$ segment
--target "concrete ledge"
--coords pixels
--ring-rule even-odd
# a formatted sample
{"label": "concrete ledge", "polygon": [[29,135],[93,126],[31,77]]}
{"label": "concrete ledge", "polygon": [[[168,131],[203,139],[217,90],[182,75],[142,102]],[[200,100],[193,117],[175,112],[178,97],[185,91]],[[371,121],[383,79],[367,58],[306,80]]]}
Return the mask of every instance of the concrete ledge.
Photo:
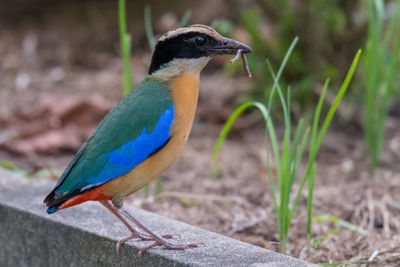
{"label": "concrete ledge", "polygon": [[119,256],[115,252],[116,241],[125,236],[129,233],[122,224],[110,213],[98,203],[87,203],[50,215],[46,215],[43,199],[51,189],[54,184],[48,180],[34,179],[30,180],[22,178],[10,172],[0,168],[0,266],[120,266],[274,266],[315,266],[315,265],[229,238],[155,214],[138,209],[133,209],[133,213],[145,223],[159,233],[179,233],[182,237],[174,239],[184,242],[205,242],[205,246],[184,251],[175,251],[158,248],[149,249],[139,260],[137,254],[139,249],[149,243],[144,241],[131,241],[121,247]]}

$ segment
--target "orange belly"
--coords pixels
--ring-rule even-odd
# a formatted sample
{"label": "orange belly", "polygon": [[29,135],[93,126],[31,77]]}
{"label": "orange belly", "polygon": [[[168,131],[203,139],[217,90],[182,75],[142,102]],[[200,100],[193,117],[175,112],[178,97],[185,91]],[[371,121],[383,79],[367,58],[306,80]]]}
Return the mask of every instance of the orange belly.
{"label": "orange belly", "polygon": [[187,141],[191,131],[197,105],[199,82],[199,74],[191,72],[182,72],[179,76],[171,80],[169,86],[175,106],[174,113],[174,121],[171,130],[171,137],[168,143],[159,151],[145,160],[128,173],[110,181],[104,184],[104,193],[109,196],[124,196],[136,191],[146,185],[159,176],[168,168],[172,165],[180,154]]}

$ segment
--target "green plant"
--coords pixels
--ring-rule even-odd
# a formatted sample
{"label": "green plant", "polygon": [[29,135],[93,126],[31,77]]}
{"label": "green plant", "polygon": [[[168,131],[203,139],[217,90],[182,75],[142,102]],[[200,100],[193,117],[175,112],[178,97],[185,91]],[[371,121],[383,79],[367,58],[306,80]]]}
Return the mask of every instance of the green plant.
{"label": "green plant", "polygon": [[[317,106],[315,110],[311,131],[311,138],[309,138],[310,128],[304,126],[304,118],[301,118],[295,129],[293,138],[291,128],[291,101],[290,88],[288,88],[286,99],[279,84],[279,80],[291,54],[299,38],[295,38],[287,52],[276,75],[272,69],[271,64],[267,61],[268,68],[273,80],[273,85],[270,92],[267,104],[254,101],[249,101],[241,105],[235,110],[222,129],[215,146],[212,157],[212,163],[214,164],[218,155],[221,146],[234,122],[243,112],[252,107],[257,108],[261,113],[266,124],[266,133],[265,137],[267,161],[267,167],[275,214],[277,222],[280,241],[280,251],[285,254],[287,237],[293,214],[296,209],[297,204],[306,181],[308,181],[308,197],[307,210],[308,215],[307,232],[308,239],[310,242],[312,218],[312,204],[316,165],[315,160],[326,131],[330,124],[337,107],[347,89],[353,75],[361,53],[360,49],[356,55],[343,83],[320,128],[318,127],[323,103],[329,80],[326,81]],[[284,132],[283,139],[280,146],[271,114],[272,105],[275,92],[277,92],[283,112]],[[309,151],[307,164],[293,201],[290,200],[293,192],[293,185],[296,179],[300,175],[299,167],[304,155],[304,149],[309,141]],[[274,178],[270,158],[269,147],[272,147],[272,155],[276,168],[276,174],[277,186]]]}
{"label": "green plant", "polygon": [[368,38],[366,50],[365,79],[366,92],[365,103],[365,136],[366,146],[370,154],[372,167],[376,168],[378,165],[385,133],[385,126],[391,101],[394,95],[396,72],[399,62],[400,34],[400,1],[398,1],[386,28],[385,27],[385,14],[384,10],[385,6],[383,0],[367,0],[368,8]]}
{"label": "green plant", "polygon": [[[239,96],[237,103],[243,103],[249,100],[264,101],[267,92],[265,87],[272,88],[272,83],[265,74],[264,60],[267,56],[275,67],[279,64],[295,35],[299,36],[300,40],[280,80],[284,89],[289,83],[292,89],[292,108],[295,114],[301,113],[309,120],[312,116],[312,109],[307,109],[314,105],[318,98],[314,91],[317,84],[326,77],[331,77],[335,82],[345,76],[347,67],[351,62],[355,49],[362,46],[362,27],[354,23],[353,14],[359,11],[359,0],[349,1],[326,1],[310,0],[302,2],[297,1],[283,0],[272,1],[268,0],[255,0],[255,5],[243,5],[240,1],[229,0],[231,8],[238,15],[240,26],[244,28],[250,40],[249,43],[255,53],[248,54],[248,59],[253,75],[250,89],[247,94]],[[240,66],[228,65],[227,69],[231,73]],[[281,115],[274,110],[274,116]],[[333,84],[338,87],[341,84]]]}
{"label": "green plant", "polygon": [[331,222],[338,226],[345,228],[346,228],[352,231],[357,232],[360,234],[365,235],[368,233],[367,230],[363,229],[363,228],[353,224],[349,222],[332,215],[328,214],[325,214],[327,213],[316,216],[315,215],[312,219],[313,222]]}
{"label": "green plant", "polygon": [[131,91],[133,87],[131,73],[130,58],[131,40],[131,36],[127,33],[126,20],[126,15],[125,0],[119,0],[118,5],[119,28],[120,36],[121,51],[123,62],[123,91],[125,96]]}
{"label": "green plant", "polygon": [[2,167],[16,173],[21,175],[25,177],[29,177],[29,172],[25,170],[20,168],[12,162],[8,160],[4,159],[0,159],[0,167]]}

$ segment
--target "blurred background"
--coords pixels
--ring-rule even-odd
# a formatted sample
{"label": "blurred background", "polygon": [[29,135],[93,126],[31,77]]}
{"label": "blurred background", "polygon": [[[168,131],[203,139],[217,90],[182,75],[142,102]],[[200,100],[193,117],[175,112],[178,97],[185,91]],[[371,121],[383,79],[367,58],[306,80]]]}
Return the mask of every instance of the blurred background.
{"label": "blurred background", "polygon": [[[135,86],[145,77],[151,58],[151,50],[145,28],[145,9],[155,38],[178,26],[182,18],[188,19],[188,24],[207,24],[222,34],[250,45],[255,51],[247,56],[253,79],[246,79],[240,61],[230,65],[228,57],[217,57],[202,71],[198,111],[191,138],[181,158],[158,182],[130,197],[131,204],[260,246],[279,251],[279,238],[268,180],[264,141],[265,127],[260,114],[248,110],[236,122],[222,148],[217,169],[210,165],[211,154],[221,128],[237,106],[249,100],[267,102],[273,82],[266,63],[267,58],[276,72],[295,36],[300,38],[279,80],[284,91],[291,86],[291,123],[297,124],[301,117],[310,125],[326,78],[331,80],[324,102],[323,115],[333,102],[358,49],[364,50],[349,89],[340,104],[318,155],[313,207],[315,211],[311,250],[306,250],[306,190],[301,196],[288,236],[287,253],[316,263],[368,258],[374,250],[380,250],[379,259],[389,265],[399,260],[400,206],[400,138],[399,37],[400,33],[399,6],[398,1],[346,0],[329,1],[307,0],[243,0],[155,1],[126,1],[127,28],[132,40],[131,55],[132,81]],[[118,1],[17,0],[0,2],[0,166],[22,174],[30,180],[38,177],[56,180],[77,150],[107,112],[123,97],[122,82],[123,67],[120,50],[118,22]],[[280,137],[284,130],[282,112],[277,103],[271,111]],[[359,228],[343,227],[343,221]]]}

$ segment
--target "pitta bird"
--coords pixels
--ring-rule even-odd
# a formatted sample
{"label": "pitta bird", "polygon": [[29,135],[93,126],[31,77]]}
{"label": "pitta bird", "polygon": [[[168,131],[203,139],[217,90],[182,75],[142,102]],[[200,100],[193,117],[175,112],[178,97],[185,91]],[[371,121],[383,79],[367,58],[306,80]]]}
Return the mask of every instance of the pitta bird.
{"label": "pitta bird", "polygon": [[[104,118],[93,133],[83,144],[65,170],[54,188],[44,200],[49,214],[88,201],[99,201],[127,226],[132,235],[120,240],[117,245],[117,250],[124,243],[133,238],[155,241],[150,245],[140,250],[139,254],[152,247],[162,246],[168,249],[176,249],[181,250],[199,245],[199,243],[179,244],[167,240],[174,235],[157,235],[140,222],[123,207],[124,198],[142,188],[165,171],[175,161],[185,145],[190,134],[195,114],[198,97],[200,72],[213,56],[225,54],[244,54],[252,52],[249,47],[237,41],[223,37],[210,27],[202,25],[193,25],[175,29],[163,35],[157,42],[148,73],[144,80],[118,103]],[[132,222],[138,227],[133,227]]]}

